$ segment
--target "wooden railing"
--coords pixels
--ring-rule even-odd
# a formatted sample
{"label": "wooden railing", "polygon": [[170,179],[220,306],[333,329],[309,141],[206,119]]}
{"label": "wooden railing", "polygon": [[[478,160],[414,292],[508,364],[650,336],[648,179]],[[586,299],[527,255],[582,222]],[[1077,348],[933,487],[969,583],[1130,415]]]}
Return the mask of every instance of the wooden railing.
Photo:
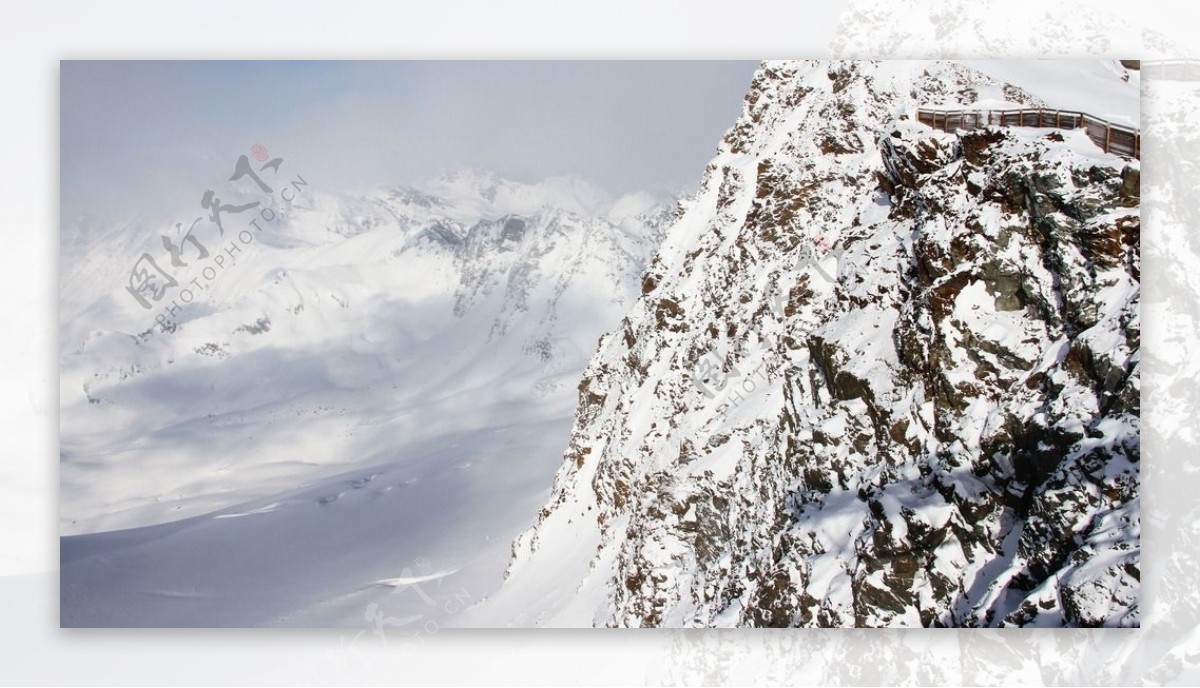
{"label": "wooden railing", "polygon": [[1082,112],[1066,110],[1036,109],[950,111],[923,109],[917,111],[917,120],[936,129],[951,132],[960,129],[978,128],[992,125],[1038,127],[1069,129],[1083,128],[1088,137],[1105,151],[1140,159],[1140,130],[1108,122]]}

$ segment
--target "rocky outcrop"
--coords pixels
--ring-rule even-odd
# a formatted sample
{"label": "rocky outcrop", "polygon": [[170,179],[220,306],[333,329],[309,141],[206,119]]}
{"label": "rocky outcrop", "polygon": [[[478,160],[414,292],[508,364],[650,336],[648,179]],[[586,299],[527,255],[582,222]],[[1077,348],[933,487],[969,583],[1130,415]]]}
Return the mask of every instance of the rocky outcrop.
{"label": "rocky outcrop", "polygon": [[[969,105],[989,79],[950,63],[803,62],[763,64],[742,112],[644,277],[641,298],[617,330],[603,337],[582,384],[571,448],[537,526],[516,542],[510,587],[526,586],[567,551],[590,559],[571,610],[543,609],[540,623],[645,626],[1137,625],[1139,415],[1139,230],[1138,163],[1101,153],[1079,132],[995,128],[955,135],[936,132],[908,118],[917,105]],[[1003,88],[1008,97],[1039,105],[1014,87]]]}

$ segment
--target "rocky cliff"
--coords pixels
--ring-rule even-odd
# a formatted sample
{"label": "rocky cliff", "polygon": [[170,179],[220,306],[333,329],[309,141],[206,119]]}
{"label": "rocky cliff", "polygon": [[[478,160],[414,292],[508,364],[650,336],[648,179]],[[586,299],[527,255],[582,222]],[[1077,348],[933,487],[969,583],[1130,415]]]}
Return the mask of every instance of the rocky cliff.
{"label": "rocky cliff", "polygon": [[642,295],[618,328],[603,337],[580,386],[575,428],[550,501],[515,546],[509,581],[495,602],[523,600],[514,623],[631,626],[1056,626],[1137,625],[1139,576],[1139,175],[1137,162],[1102,153],[1078,131],[994,128],[949,135],[913,122],[916,106],[1041,103],[1020,89],[949,62],[764,62],[743,109],[642,280]]}

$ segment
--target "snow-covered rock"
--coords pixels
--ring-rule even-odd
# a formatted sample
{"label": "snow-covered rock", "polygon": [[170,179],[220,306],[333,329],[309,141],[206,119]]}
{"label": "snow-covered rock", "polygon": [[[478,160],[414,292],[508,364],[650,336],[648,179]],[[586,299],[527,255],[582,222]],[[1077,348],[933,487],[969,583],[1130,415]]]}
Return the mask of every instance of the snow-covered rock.
{"label": "snow-covered rock", "polygon": [[1103,153],[1080,132],[1004,127],[948,135],[914,123],[916,107],[1044,103],[1020,88],[951,62],[764,62],[733,126],[642,280],[642,294],[619,327],[604,336],[582,382],[570,445],[538,524],[516,540],[507,583],[476,611],[478,622],[517,625],[699,626],[1137,625],[1139,579],[1139,163]]}

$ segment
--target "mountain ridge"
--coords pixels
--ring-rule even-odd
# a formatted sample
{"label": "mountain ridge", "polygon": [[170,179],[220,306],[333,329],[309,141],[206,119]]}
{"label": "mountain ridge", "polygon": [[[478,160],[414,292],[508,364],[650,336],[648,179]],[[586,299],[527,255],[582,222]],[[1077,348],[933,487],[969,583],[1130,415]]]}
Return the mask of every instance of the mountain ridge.
{"label": "mountain ridge", "polygon": [[570,445],[538,523],[515,541],[509,579],[475,619],[480,624],[652,626],[1137,625],[1138,301],[1137,164],[1101,153],[1078,132],[1000,130],[954,135],[935,133],[910,120],[918,105],[974,105],[981,97],[1042,105],[1019,88],[950,62],[801,61],[763,63],[742,112],[647,272],[641,297],[619,327],[605,335],[584,376]]}
{"label": "mountain ridge", "polygon": [[[452,397],[465,387],[492,385],[498,398],[525,393],[534,401],[570,388],[603,322],[616,319],[635,294],[638,278],[675,201],[651,195],[614,199],[578,178],[527,185],[470,169],[421,186],[380,187],[358,195],[307,192],[262,231],[209,286],[174,315],[170,330],[155,326],[151,311],[141,310],[120,285],[117,245],[100,252],[81,244],[65,252],[63,261],[98,286],[113,272],[111,292],[81,291],[62,314],[63,528],[67,533],[137,525],[194,514],[289,485],[288,481],[354,465],[358,442],[335,441],[326,449],[305,441],[314,456],[287,468],[290,441],[283,441],[277,456],[250,448],[265,445],[246,423],[250,417],[283,420],[274,408],[326,418],[331,408],[340,419],[334,438],[357,434],[353,399],[318,399],[348,388],[381,395],[377,410],[363,410],[364,427],[391,424],[379,412],[406,399]],[[263,381],[258,390],[234,384],[226,369]],[[235,479],[241,470],[269,473],[262,486]],[[268,361],[272,356],[304,370],[289,388],[287,368]],[[88,475],[111,471],[111,491],[92,484]],[[197,447],[170,438],[171,428],[187,428]],[[189,457],[179,476],[154,468],[183,460]],[[135,234],[126,247],[133,253],[141,235]],[[420,422],[404,421],[420,437]]]}

